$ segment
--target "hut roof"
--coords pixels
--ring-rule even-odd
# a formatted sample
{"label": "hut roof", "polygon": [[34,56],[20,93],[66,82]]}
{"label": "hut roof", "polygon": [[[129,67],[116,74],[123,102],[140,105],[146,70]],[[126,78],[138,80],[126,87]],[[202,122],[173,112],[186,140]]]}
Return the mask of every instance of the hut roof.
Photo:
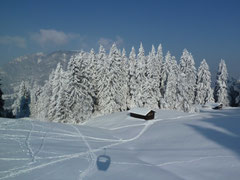
{"label": "hut roof", "polygon": [[146,116],[149,112],[153,111],[151,109],[143,108],[135,108],[131,109],[127,112],[137,114],[144,116]]}

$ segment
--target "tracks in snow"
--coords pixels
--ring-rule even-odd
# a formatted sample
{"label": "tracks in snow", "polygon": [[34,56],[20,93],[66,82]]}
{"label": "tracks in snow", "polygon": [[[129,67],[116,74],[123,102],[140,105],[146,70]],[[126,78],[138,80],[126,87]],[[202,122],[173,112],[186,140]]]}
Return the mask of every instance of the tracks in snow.
{"label": "tracks in snow", "polygon": [[82,172],[80,170],[79,179],[81,180],[88,176],[91,171],[94,171],[95,168],[96,156],[89,144],[87,140],[85,138],[80,131],[78,127],[72,126],[78,133],[80,138],[82,138],[84,142],[88,149],[88,156],[89,154],[88,158],[89,156],[88,160],[90,161],[88,168],[86,169]]}
{"label": "tracks in snow", "polygon": [[25,144],[27,148],[28,152],[28,153],[30,156],[32,162],[35,162],[35,158],[34,153],[33,151],[30,143],[32,130],[33,130],[34,126],[31,120],[31,124],[30,122],[31,126],[31,128],[25,140]]}
{"label": "tracks in snow", "polygon": [[[4,179],[17,176],[26,173],[28,173],[34,170],[46,167],[50,165],[51,165],[75,158],[78,158],[82,156],[89,155],[89,162],[88,168],[79,174],[79,179],[82,179],[86,177],[91,173],[93,173],[96,169],[95,164],[96,160],[96,156],[95,153],[101,151],[105,148],[108,148],[123,144],[129,142],[133,141],[139,138],[155,123],[159,121],[165,120],[167,119],[155,119],[157,120],[150,121],[146,121],[146,122],[142,124],[125,126],[114,128],[111,130],[116,130],[124,128],[128,128],[138,126],[144,126],[139,133],[135,136],[131,138],[127,139],[113,139],[99,138],[88,136],[84,136],[80,131],[78,127],[72,126],[77,132],[77,134],[70,132],[65,131],[65,132],[61,134],[61,133],[52,132],[46,133],[45,131],[45,134],[42,139],[40,146],[36,153],[34,154],[30,143],[31,135],[33,132],[38,132],[42,133],[39,131],[34,131],[34,126],[35,125],[31,124],[31,128],[26,138],[25,142],[27,146],[27,148],[31,156],[33,162],[39,159],[47,160],[48,159],[52,161],[40,164],[35,165],[31,164],[34,166],[24,166],[12,171],[6,171],[8,172],[5,176],[1,177],[0,178],[0,179]],[[81,138],[83,142],[84,142],[88,149],[88,151],[84,152],[56,156],[50,157],[38,157],[36,156],[42,149],[44,145],[45,139],[46,138],[48,138],[46,134],[56,134],[65,136],[66,135],[68,137]],[[90,139],[104,142],[108,142],[112,144],[105,145],[99,148],[92,149],[87,140],[85,139]],[[192,115],[188,116],[185,116],[173,118],[167,118],[170,119],[177,119],[194,116]],[[181,163],[179,162],[168,162],[168,164],[160,164],[156,166],[159,166],[167,165],[170,163]],[[119,164],[121,164],[122,163],[120,161]],[[18,130],[21,131],[25,131],[23,130]],[[123,165],[125,163],[123,162],[122,162]]]}
{"label": "tracks in snow", "polygon": [[181,164],[192,163],[205,160],[214,159],[220,159],[235,158],[235,156],[204,156],[206,157],[201,157],[193,159],[180,161],[171,161],[159,164],[142,163],[128,162],[112,162],[113,164],[122,165],[134,165],[145,166],[156,167],[160,167],[174,165]]}

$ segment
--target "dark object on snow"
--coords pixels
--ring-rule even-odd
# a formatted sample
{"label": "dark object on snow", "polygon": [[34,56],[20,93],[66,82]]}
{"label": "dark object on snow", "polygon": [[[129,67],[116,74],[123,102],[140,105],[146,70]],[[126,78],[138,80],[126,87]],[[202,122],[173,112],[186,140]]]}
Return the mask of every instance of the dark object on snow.
{"label": "dark object on snow", "polygon": [[96,164],[97,163],[98,170],[102,171],[106,171],[109,167],[111,162],[111,158],[105,154],[106,152],[106,148],[105,151],[104,155],[102,155],[98,156],[97,160]]}
{"label": "dark object on snow", "polygon": [[221,104],[213,108],[214,110],[218,110],[223,108],[223,104]]}
{"label": "dark object on snow", "polygon": [[130,116],[137,118],[148,120],[150,120],[154,119],[155,115],[155,111],[151,110],[152,109],[139,108],[136,108],[129,110]]}

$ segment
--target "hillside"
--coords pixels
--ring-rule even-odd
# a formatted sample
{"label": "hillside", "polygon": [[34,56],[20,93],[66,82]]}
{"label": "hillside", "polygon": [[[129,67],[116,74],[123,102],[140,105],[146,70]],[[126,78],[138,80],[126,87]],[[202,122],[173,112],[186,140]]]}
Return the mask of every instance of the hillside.
{"label": "hillside", "polygon": [[21,81],[27,81],[31,83],[33,83],[35,80],[38,84],[43,85],[44,81],[47,80],[51,71],[56,68],[57,63],[61,62],[64,68],[66,68],[68,62],[72,55],[73,55],[77,52],[75,51],[56,51],[48,54],[38,53],[19,57],[7,63],[0,67],[0,74],[2,74],[3,87],[2,87],[6,95],[7,94],[12,93],[14,88],[20,85]]}
{"label": "hillside", "polygon": [[[150,179],[199,180],[205,179],[214,180],[237,179],[240,175],[239,169],[240,167],[240,134],[239,130],[240,120],[240,108],[232,108],[219,111],[207,110],[197,114],[192,114],[163,110],[158,110],[154,121],[146,121],[129,117],[127,112],[116,113],[91,120],[81,126],[76,126],[65,124],[50,123],[27,119],[0,119],[0,179],[17,180],[34,179],[42,180],[49,179],[72,179]],[[99,156],[104,154],[111,159],[109,168],[105,171],[100,171],[97,160]]]}

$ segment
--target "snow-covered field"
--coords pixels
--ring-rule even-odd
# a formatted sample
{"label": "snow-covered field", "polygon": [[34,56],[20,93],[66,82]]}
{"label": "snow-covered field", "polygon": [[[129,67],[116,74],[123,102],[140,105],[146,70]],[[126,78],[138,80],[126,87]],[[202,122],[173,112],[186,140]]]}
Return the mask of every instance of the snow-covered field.
{"label": "snow-covered field", "polygon": [[[100,117],[90,121],[81,126],[76,126],[65,124],[49,123],[24,119],[0,119],[0,180],[4,179],[31,180],[56,180],[101,179],[120,180],[124,179],[137,180],[143,179],[186,180],[216,180],[237,180],[240,176],[240,108],[232,108],[218,111],[210,110],[206,110],[196,114],[192,114],[163,110],[158,110],[156,116],[155,120],[146,121],[129,117],[127,112],[116,113],[109,115]],[[98,156],[105,155],[101,160],[99,166]],[[104,171],[98,169],[107,168],[107,164],[110,167]],[[104,162],[104,158],[108,160]]]}

